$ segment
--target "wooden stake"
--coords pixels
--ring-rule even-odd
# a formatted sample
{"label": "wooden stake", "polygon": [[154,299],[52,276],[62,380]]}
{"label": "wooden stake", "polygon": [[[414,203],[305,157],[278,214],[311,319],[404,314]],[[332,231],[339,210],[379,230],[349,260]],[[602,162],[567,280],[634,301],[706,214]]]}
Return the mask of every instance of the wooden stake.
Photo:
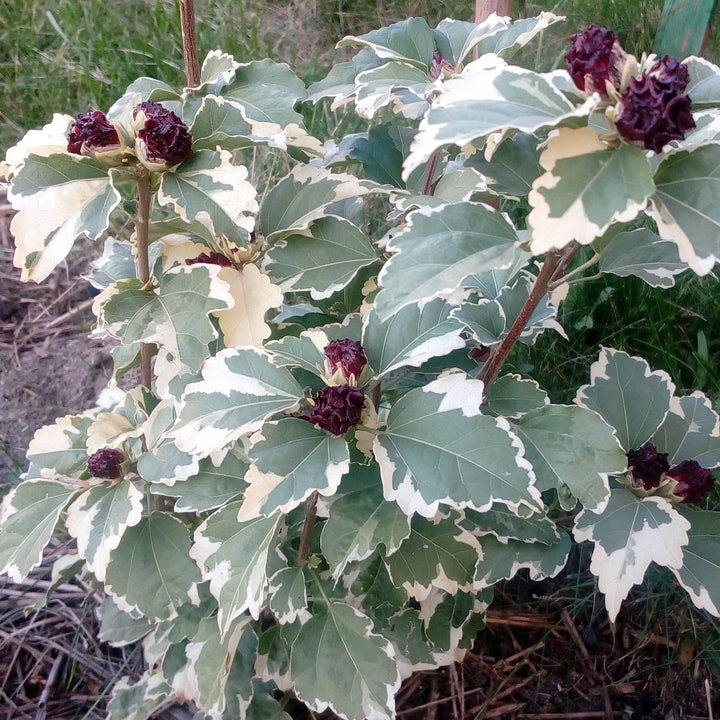
{"label": "wooden stake", "polygon": [[475,5],[475,22],[479,23],[485,20],[494,12],[499,16],[504,17],[511,17],[513,9],[513,0],[476,0]]}

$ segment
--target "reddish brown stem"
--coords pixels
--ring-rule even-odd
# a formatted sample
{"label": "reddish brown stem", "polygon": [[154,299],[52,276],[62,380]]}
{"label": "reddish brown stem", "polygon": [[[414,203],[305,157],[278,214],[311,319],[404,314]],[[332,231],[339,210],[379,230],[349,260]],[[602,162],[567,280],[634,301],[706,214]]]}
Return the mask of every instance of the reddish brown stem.
{"label": "reddish brown stem", "polygon": [[296,561],[296,566],[300,568],[304,567],[307,561],[311,537],[317,515],[317,505],[319,494],[315,490],[307,500],[306,507],[305,519],[301,536],[300,544]]}
{"label": "reddish brown stem", "polygon": [[478,373],[478,378],[484,381],[486,391],[497,377],[514,346],[520,337],[530,318],[542,299],[547,294],[549,285],[558,267],[562,260],[562,256],[557,252],[552,252],[547,254],[528,299],[513,324],[508,334],[490,356]]}
{"label": "reddish brown stem", "polygon": [[180,14],[183,45],[183,51],[187,84],[191,88],[195,88],[200,85],[200,69],[198,57],[196,34],[196,29],[194,5],[194,0],[179,0],[180,4]]}

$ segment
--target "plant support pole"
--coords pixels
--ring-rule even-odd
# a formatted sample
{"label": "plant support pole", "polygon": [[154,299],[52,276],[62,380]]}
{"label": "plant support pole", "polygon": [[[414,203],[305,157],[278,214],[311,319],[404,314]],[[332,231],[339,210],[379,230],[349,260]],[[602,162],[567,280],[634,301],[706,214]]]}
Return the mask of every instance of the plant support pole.
{"label": "plant support pole", "polygon": [[[137,194],[138,206],[135,221],[135,234],[138,269],[138,277],[145,288],[150,280],[149,257],[149,229],[150,211],[152,195],[148,170],[138,165],[137,186]],[[152,383],[151,355],[149,345],[142,342],[140,347],[141,367],[141,383],[150,390]]]}
{"label": "plant support pole", "polygon": [[194,4],[194,0],[179,0],[184,61],[187,84],[189,88],[197,88],[200,84],[200,68],[198,58]]}
{"label": "plant support pole", "polygon": [[512,16],[513,4],[512,0],[476,0],[475,5],[475,22],[479,23],[487,19],[493,12],[502,17],[507,17]]}

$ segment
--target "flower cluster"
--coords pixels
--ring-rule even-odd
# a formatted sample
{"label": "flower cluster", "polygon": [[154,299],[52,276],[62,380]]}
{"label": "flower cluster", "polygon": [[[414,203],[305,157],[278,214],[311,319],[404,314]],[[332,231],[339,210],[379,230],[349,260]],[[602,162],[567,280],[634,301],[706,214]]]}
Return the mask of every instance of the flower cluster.
{"label": "flower cluster", "polygon": [[638,488],[642,486],[644,491],[649,492],[664,485],[671,480],[676,482],[671,492],[677,501],[687,503],[697,503],[714,488],[714,480],[709,469],[703,468],[696,460],[686,460],[670,468],[667,453],[658,452],[654,445],[648,443],[638,449],[631,450],[626,453],[628,460],[628,468],[633,486]]}
{"label": "flower cluster", "polygon": [[223,267],[232,267],[233,265],[232,261],[225,255],[219,252],[214,251],[209,253],[202,252],[196,258],[189,258],[185,260],[185,265],[191,265],[204,263],[217,265]]}
{"label": "flower cluster", "polygon": [[324,354],[329,364],[329,368],[331,375],[340,369],[345,378],[349,380],[352,375],[357,380],[360,376],[367,362],[367,358],[360,342],[348,339],[332,340],[324,349]]}
{"label": "flower cluster", "polygon": [[108,448],[104,448],[93,453],[88,459],[87,466],[89,471],[94,477],[104,479],[119,479],[122,475],[122,465],[125,460],[125,456],[120,450]]}
{"label": "flower cluster", "polygon": [[[145,101],[136,106],[133,111],[134,128],[120,128],[113,123],[100,111],[77,114],[70,128],[67,140],[67,152],[75,154],[94,157],[109,166],[120,165],[124,158],[134,155],[141,164],[153,171],[163,171],[180,163],[192,154],[192,136],[184,122],[173,112],[157,102]],[[133,148],[123,147],[121,138],[135,138]]]}
{"label": "flower cluster", "polygon": [[622,71],[627,55],[620,45],[614,32],[593,24],[584,31],[571,37],[571,45],[565,56],[567,70],[577,87],[588,93],[597,92],[604,97],[608,95],[607,84],[615,88],[619,87]]}
{"label": "flower cluster", "polygon": [[313,409],[306,419],[335,436],[339,436],[345,434],[349,428],[359,423],[365,402],[365,394],[362,388],[349,385],[338,385],[336,386],[325,386],[319,389],[314,400]]}
{"label": "flower cluster", "polygon": [[628,68],[636,68],[636,60],[624,51],[612,31],[591,25],[588,29],[571,37],[571,48],[565,54],[566,68],[576,86],[587,93],[596,92],[616,103],[613,114],[617,132],[627,142],[659,153],[669,141],[684,139],[686,133],[695,127],[689,96],[684,94],[690,79],[688,68],[675,57],[663,56],[638,75],[632,76]]}
{"label": "flower cluster", "polygon": [[689,81],[689,74],[687,68],[674,58],[666,56],[656,62],[648,72],[642,74],[640,78],[632,78],[616,109],[615,125],[619,133],[626,141],[659,153],[665,145],[672,140],[682,140],[688,130],[695,128],[695,123],[692,115],[690,98],[683,93]]}

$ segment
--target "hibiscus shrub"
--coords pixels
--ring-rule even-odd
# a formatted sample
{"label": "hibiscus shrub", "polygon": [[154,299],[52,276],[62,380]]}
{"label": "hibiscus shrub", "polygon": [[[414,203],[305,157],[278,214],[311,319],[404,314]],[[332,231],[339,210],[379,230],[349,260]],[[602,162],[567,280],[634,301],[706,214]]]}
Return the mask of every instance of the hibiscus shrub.
{"label": "hibiscus shrub", "polygon": [[[594,26],[572,38],[564,69],[542,74],[507,61],[559,17],[547,13],[516,23],[494,16],[479,24],[445,20],[432,29],[420,17],[340,42],[359,51],[307,89],[287,65],[208,53],[197,86],[179,91],[149,78],[139,78],[107,112],[60,115],[9,150],[2,168],[14,209],[15,262],[25,280],[44,281],[82,233],[104,245],[89,271],[99,334],[112,338],[116,378],[139,365],[142,383],[125,391],[113,382],[94,408],[39,430],[29,446],[27,474],[5,499],[0,520],[0,570],[19,582],[36,566],[55,531],[74,539],[77,570],[104,592],[101,638],[114,645],[143,642],[148,669],[140,682],[118,681],[108,708],[110,719],[146,718],[166,703],[192,700],[208,718],[289,718],[282,707],[289,697],[355,720],[393,718],[395,690],[414,670],[452,663],[473,643],[496,583],[526,567],[534,580],[560,573],[573,541],[593,544],[592,565],[611,621],[652,562],[669,569],[699,608],[720,615],[720,516],[706,505],[720,459],[720,421],[706,395],[678,394],[669,375],[640,358],[604,346],[571,405],[553,403],[538,381],[504,369],[514,347],[547,332],[562,332],[556,307],[585,269],[640,278],[653,287],[671,287],[681,271],[709,275],[720,255],[720,69],[701,58],[635,57],[623,50],[612,31]],[[367,129],[322,143],[307,131],[298,103],[353,108]],[[281,155],[291,170],[259,196],[242,161],[248,151]],[[127,236],[109,236],[109,227],[132,227]]]}

